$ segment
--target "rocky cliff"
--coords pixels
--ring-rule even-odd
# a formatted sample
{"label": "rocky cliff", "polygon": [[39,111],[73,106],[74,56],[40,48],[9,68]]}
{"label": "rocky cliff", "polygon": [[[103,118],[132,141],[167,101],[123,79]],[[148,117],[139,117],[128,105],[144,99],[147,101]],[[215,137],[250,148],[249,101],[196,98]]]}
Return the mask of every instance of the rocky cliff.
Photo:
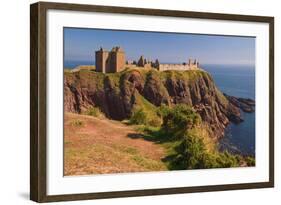
{"label": "rocky cliff", "polygon": [[65,71],[64,80],[64,107],[66,112],[81,113],[91,107],[97,107],[109,118],[117,120],[122,120],[130,117],[135,108],[143,106],[149,108],[157,107],[163,104],[171,105],[182,103],[192,106],[200,115],[202,119],[209,127],[214,137],[218,138],[223,136],[225,128],[230,122],[239,123],[243,121],[240,110],[243,100],[235,101],[236,98],[232,98],[221,93],[215,85],[213,79],[207,72],[199,70],[189,71],[169,71],[161,72],[154,70],[126,70],[120,73],[104,74],[86,70],[82,70],[74,72]]}

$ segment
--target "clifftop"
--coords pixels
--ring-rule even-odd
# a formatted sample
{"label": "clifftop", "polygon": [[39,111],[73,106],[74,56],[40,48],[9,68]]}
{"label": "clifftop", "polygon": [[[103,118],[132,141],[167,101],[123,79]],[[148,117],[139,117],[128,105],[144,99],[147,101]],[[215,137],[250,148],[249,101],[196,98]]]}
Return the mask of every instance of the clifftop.
{"label": "clifftop", "polygon": [[137,109],[142,109],[150,116],[152,121],[157,121],[157,117],[156,108],[162,104],[171,106],[182,103],[191,106],[201,117],[203,122],[208,125],[213,137],[218,138],[223,136],[225,127],[231,122],[238,123],[243,121],[240,111],[240,107],[231,96],[224,96],[215,85],[211,75],[204,71],[200,70],[178,71],[164,71],[160,72],[156,70],[134,69],[130,69],[117,73],[110,73],[106,74],[87,70],[80,70],[76,72],[64,72],[64,108],[66,112],[82,113],[93,107],[97,107],[104,113],[106,117],[117,120],[122,120],[130,118]]}

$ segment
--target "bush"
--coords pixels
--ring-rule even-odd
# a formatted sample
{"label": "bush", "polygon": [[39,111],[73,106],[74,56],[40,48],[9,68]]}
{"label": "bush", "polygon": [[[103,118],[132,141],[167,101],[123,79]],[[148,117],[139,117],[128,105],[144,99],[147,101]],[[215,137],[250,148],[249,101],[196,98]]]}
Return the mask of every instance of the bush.
{"label": "bush", "polygon": [[159,110],[160,115],[162,116],[163,120],[162,128],[164,129],[166,133],[171,134],[176,138],[180,138],[184,136],[187,130],[188,130],[201,123],[201,119],[200,117],[193,109],[186,105],[178,104],[180,105],[176,105],[172,108],[170,108],[166,106],[161,106]]}
{"label": "bush", "polygon": [[[222,152],[222,153],[217,150],[212,151],[208,150],[203,137],[198,130],[198,125],[200,128],[201,122],[201,117],[190,107],[186,105],[179,104],[171,108],[165,105],[161,105],[158,111],[159,115],[163,118],[162,128],[164,132],[174,137],[173,139],[182,141],[177,150],[178,155],[173,163],[179,165],[185,169],[219,168],[234,167],[239,166],[239,162],[241,161],[237,155],[233,155],[227,152]],[[252,164],[253,163],[249,158],[247,163]]]}
{"label": "bush", "polygon": [[155,116],[153,116],[153,118],[152,116],[150,120],[149,118],[147,125],[154,127],[160,127],[162,123],[162,121],[159,117]]}
{"label": "bush", "polygon": [[129,122],[130,124],[134,124],[141,125],[141,124],[146,125],[147,123],[147,118],[145,112],[144,113],[143,109],[138,109],[137,111],[133,112],[132,116],[130,117]]}
{"label": "bush", "polygon": [[145,125],[155,127],[160,127],[162,123],[161,118],[158,117],[160,116],[154,115],[150,114],[152,113],[146,112],[145,112],[143,108],[139,108],[141,109],[138,109],[134,112],[133,113],[129,120],[129,123],[132,124],[141,125]]}
{"label": "bush", "polygon": [[255,159],[252,157],[246,157],[245,160],[247,164],[247,166],[255,166]]}
{"label": "bush", "polygon": [[157,113],[157,114],[163,118],[164,117],[168,115],[171,109],[170,107],[165,104],[160,104],[162,105],[158,108]]}
{"label": "bush", "polygon": [[[199,115],[189,106],[180,104],[171,108],[166,105],[162,105],[158,108],[157,113],[163,121],[161,128],[162,137],[165,136],[170,140],[179,142],[180,143],[173,148],[176,153],[171,155],[170,165],[171,169],[195,169],[218,168],[236,167],[246,162],[248,166],[254,166],[255,160],[249,157],[245,159],[245,158],[239,155],[234,155],[226,151],[224,152],[219,152],[215,146],[210,150],[210,143],[217,143],[206,139],[209,138],[209,134],[204,134],[201,129],[206,129],[202,123],[200,115]],[[142,110],[139,110],[133,114],[131,121],[135,124],[145,124],[149,123],[148,115]]]}
{"label": "bush", "polygon": [[190,134],[187,132],[185,136],[181,145],[182,147],[182,155],[187,169],[205,168],[204,161],[204,156],[206,152],[206,149],[202,139],[199,137],[195,135]]}
{"label": "bush", "polygon": [[86,110],[84,114],[96,117],[100,117],[103,116],[103,115],[99,108],[97,107],[90,107],[87,111]]}
{"label": "bush", "polygon": [[230,153],[226,151],[222,153],[218,153],[217,155],[218,155],[216,160],[218,164],[219,167],[223,168],[234,167],[238,167],[239,165],[239,161],[237,157],[235,156],[237,155],[230,154]]}
{"label": "bush", "polygon": [[222,168],[235,167],[239,166],[239,159],[235,156],[237,155],[233,155],[228,152],[223,152],[221,153],[217,151],[212,153],[213,152],[208,152],[205,145],[203,141],[199,136],[187,134],[184,138],[184,139],[181,145],[180,153],[184,162],[184,168],[187,169],[195,169],[216,168]]}

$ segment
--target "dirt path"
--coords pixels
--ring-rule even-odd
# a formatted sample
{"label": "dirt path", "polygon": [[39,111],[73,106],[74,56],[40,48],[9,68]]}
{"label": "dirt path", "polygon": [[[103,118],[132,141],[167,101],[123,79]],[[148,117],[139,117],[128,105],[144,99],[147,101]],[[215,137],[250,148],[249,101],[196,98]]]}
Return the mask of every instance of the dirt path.
{"label": "dirt path", "polygon": [[65,113],[64,138],[64,175],[83,175],[99,173],[111,173],[132,172],[151,171],[168,170],[161,159],[165,157],[165,150],[159,145],[141,138],[133,138],[140,133],[137,133],[131,126],[127,126],[117,121],[113,121],[106,119],[101,119],[89,116],[75,114],[69,113]]}

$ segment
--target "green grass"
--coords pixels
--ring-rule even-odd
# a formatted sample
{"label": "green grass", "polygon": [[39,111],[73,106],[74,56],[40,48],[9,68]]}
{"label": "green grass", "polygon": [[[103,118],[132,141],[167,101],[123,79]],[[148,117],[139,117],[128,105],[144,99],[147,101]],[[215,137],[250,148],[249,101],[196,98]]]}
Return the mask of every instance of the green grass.
{"label": "green grass", "polygon": [[119,73],[108,73],[104,75],[106,76],[113,82],[115,82],[113,83],[117,86],[119,86],[120,78],[122,74],[122,72],[117,72]]}
{"label": "green grass", "polygon": [[169,70],[167,71],[163,71],[158,73],[161,77],[162,81],[164,82],[168,79],[176,80],[177,79],[183,80],[189,82],[193,82],[200,78],[206,76],[204,77],[208,76],[208,73],[204,71],[198,70],[181,71],[177,71]]}
{"label": "green grass", "polygon": [[140,124],[156,126],[160,126],[162,122],[160,117],[157,114],[157,107],[152,104],[141,95],[138,93],[136,93],[135,96],[135,104],[131,118],[129,120],[131,124]]}

